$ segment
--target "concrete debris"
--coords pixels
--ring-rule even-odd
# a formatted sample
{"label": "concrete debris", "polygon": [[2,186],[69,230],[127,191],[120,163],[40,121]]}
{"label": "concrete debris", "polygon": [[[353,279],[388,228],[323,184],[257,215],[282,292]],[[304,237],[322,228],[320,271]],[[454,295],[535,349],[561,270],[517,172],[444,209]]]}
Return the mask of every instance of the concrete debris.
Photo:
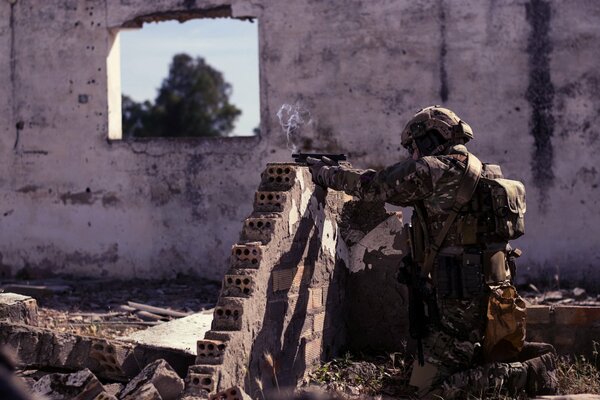
{"label": "concrete debris", "polygon": [[[150,385],[154,387],[160,396],[159,397],[164,400],[176,400],[184,390],[184,382],[165,360],[157,360],[148,365],[135,377],[127,384],[120,394],[120,397],[126,399],[140,399],[141,393],[148,393],[147,396],[154,396],[153,391],[146,387]],[[148,397],[149,399],[155,397]]]}
{"label": "concrete debris", "polygon": [[135,388],[131,393],[125,395],[121,395],[120,398],[122,400],[163,400],[163,399],[155,386],[151,383],[147,383]]}
{"label": "concrete debris", "polygon": [[545,301],[553,302],[562,300],[564,296],[563,295],[561,291],[550,291],[545,293],[544,298]]}
{"label": "concrete debris", "polygon": [[212,309],[204,312],[177,319],[155,326],[142,330],[134,332],[126,336],[119,337],[118,339],[132,341],[137,343],[181,350],[195,355],[197,351],[197,340],[202,337],[210,328],[212,320]]}
{"label": "concrete debris", "polygon": [[245,393],[243,389],[239,386],[235,386],[222,391],[216,393],[209,396],[209,400],[251,400],[251,397]]}
{"label": "concrete debris", "polygon": [[116,397],[123,389],[126,385],[119,383],[112,383],[110,384],[106,384],[105,383],[104,388],[107,394],[111,395]]}
{"label": "concrete debris", "polygon": [[14,293],[0,293],[0,320],[6,320],[10,322],[19,323],[35,326],[38,322],[38,309],[36,300],[30,297]]}
{"label": "concrete debris", "polygon": [[111,340],[61,333],[56,333],[51,330],[4,322],[0,322],[0,344],[12,349],[21,367],[40,368],[60,368],[70,370],[90,369],[99,377],[115,381],[126,381],[140,372],[140,366],[146,365],[158,359],[165,359],[181,376],[185,375],[189,366],[193,364],[195,359],[194,355],[178,350],[146,345],[139,345],[123,341]]}
{"label": "concrete debris", "polygon": [[572,290],[572,295],[575,300],[583,300],[587,298],[587,293],[585,289],[577,287]]}
{"label": "concrete debris", "polygon": [[564,289],[541,292],[533,289],[533,285],[528,285],[528,287],[520,290],[520,295],[527,300],[528,303],[532,304],[561,305],[570,305],[585,306],[600,307],[600,296],[590,295],[585,289],[577,287],[573,289]]}
{"label": "concrete debris", "polygon": [[[60,283],[74,288],[68,295],[46,297],[38,299],[38,326],[51,329],[56,332],[61,332],[112,339],[125,336],[150,326],[166,323],[162,319],[170,320],[176,317],[166,315],[160,320],[143,321],[137,314],[140,310],[126,304],[130,301],[162,310],[170,310],[181,315],[213,308],[220,286],[216,282],[194,277],[187,277],[164,281],[155,281],[133,280],[122,281],[111,279],[61,280]],[[38,285],[48,285],[52,282],[42,280],[34,282]],[[158,311],[153,314],[162,315]]]}
{"label": "concrete debris", "polygon": [[45,396],[52,400],[98,400],[111,397],[108,394],[103,397],[98,397],[101,393],[105,392],[104,388],[100,382],[92,372],[88,369],[83,370],[75,373],[67,374],[55,373],[44,376],[33,385],[33,389],[35,393]]}

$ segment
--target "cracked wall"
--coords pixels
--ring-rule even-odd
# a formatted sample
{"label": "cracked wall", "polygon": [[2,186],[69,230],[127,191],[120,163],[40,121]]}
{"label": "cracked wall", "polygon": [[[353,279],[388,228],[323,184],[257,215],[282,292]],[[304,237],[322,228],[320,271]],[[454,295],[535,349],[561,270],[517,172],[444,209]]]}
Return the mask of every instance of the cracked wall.
{"label": "cracked wall", "polygon": [[[528,188],[527,234],[515,244],[523,250],[521,276],[559,276],[591,285],[599,275],[600,254],[596,239],[600,234],[597,155],[600,150],[597,127],[600,122],[597,61],[600,9],[594,0],[555,2],[540,0],[461,0],[451,3],[440,0],[406,1],[317,1],[235,0],[231,1],[49,0],[42,3],[31,0],[0,1],[0,210],[0,254],[3,271],[30,276],[53,273],[105,276],[166,277],[185,272],[219,279],[227,268],[228,244],[235,240],[239,223],[250,211],[249,200],[258,182],[257,173],[267,161],[284,161],[290,156],[274,115],[282,103],[300,100],[313,113],[314,129],[300,139],[303,150],[346,152],[357,167],[380,167],[405,158],[398,135],[406,120],[421,106],[442,103],[453,109],[474,127],[476,138],[471,148],[482,160],[502,164],[506,176],[523,180]],[[249,138],[108,141],[107,58],[111,41],[111,30],[149,17],[185,17],[225,8],[235,17],[257,17],[259,25],[261,106],[261,136]]]}

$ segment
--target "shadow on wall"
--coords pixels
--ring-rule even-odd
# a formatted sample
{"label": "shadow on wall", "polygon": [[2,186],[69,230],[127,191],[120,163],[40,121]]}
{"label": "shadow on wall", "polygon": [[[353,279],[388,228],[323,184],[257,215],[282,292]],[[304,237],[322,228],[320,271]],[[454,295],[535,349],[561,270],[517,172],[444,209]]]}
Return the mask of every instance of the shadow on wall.
{"label": "shadow on wall", "polygon": [[[339,258],[334,261],[323,256],[322,240],[324,236],[326,219],[324,214],[326,194],[322,188],[316,187],[310,202],[293,235],[291,249],[282,255],[274,269],[268,284],[267,294],[268,298],[261,330],[256,337],[252,345],[249,370],[254,372],[256,376],[246,375],[246,387],[250,389],[248,393],[261,393],[262,388],[289,387],[295,387],[310,367],[337,354],[337,350],[345,343],[345,327],[343,321],[343,289],[347,273],[344,262]],[[293,285],[282,290],[279,289],[274,277],[297,268],[303,270],[294,278],[299,280],[297,290]],[[328,300],[323,305],[323,299],[326,295]],[[262,383],[260,388],[257,381]]]}

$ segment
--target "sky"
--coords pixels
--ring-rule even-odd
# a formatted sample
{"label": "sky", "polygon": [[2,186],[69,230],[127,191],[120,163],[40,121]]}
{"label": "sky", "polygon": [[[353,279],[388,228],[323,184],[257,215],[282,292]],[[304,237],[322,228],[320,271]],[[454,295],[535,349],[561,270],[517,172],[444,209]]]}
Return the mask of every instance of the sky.
{"label": "sky", "polygon": [[232,85],[232,94],[229,101],[242,110],[242,115],[238,118],[233,135],[251,135],[254,128],[258,127],[260,119],[258,69],[258,39],[257,22],[224,19],[204,19],[192,20],[182,23],[171,21],[156,23],[146,23],[142,29],[122,30],[120,34],[121,46],[121,77],[122,93],[129,96],[136,101],[154,100],[162,80],[166,78],[173,55],[184,52],[194,57],[199,56],[203,57],[209,65],[222,72],[226,81]]}

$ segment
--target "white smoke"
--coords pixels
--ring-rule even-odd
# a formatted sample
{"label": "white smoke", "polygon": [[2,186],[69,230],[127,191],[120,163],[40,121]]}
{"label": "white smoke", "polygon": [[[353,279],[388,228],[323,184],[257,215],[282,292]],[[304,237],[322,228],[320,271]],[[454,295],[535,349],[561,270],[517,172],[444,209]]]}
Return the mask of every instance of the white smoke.
{"label": "white smoke", "polygon": [[312,119],[311,114],[308,110],[298,103],[293,105],[289,104],[283,104],[277,113],[280,125],[287,138],[287,148],[295,154],[298,150],[298,145],[297,147],[298,140],[304,128],[310,126],[312,123]]}

